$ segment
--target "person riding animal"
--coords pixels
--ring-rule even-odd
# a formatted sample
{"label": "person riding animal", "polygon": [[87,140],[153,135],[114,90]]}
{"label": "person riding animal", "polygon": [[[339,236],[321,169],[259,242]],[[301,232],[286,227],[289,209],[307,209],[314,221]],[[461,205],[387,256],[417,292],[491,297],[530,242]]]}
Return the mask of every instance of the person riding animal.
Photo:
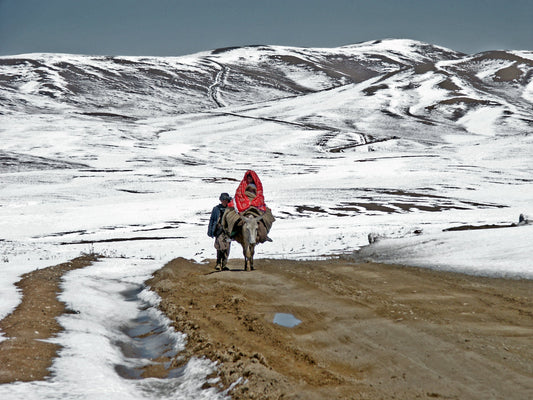
{"label": "person riding animal", "polygon": [[227,266],[227,262],[230,250],[231,241],[222,226],[222,218],[228,206],[228,204],[232,199],[228,193],[221,193],[220,198],[219,196],[220,204],[216,205],[212,210],[207,232],[208,236],[215,239],[214,247],[217,249],[217,258],[215,270],[228,270]]}
{"label": "person riding animal", "polygon": [[253,214],[264,217],[259,221],[258,232],[258,242],[263,243],[267,241],[273,241],[267,236],[274,219],[271,210],[266,206],[264,198],[262,183],[255,171],[249,169],[245,174],[237,189],[233,200],[229,202],[227,211],[223,219],[223,226],[232,237],[233,232],[233,226],[236,218],[246,214]]}

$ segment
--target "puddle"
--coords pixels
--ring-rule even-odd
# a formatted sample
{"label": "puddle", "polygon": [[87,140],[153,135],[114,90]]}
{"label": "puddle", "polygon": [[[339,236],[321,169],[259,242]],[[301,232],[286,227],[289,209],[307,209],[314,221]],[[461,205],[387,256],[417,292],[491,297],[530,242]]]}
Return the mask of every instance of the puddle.
{"label": "puddle", "polygon": [[290,328],[294,327],[300,324],[302,321],[296,318],[291,314],[285,313],[276,313],[273,320],[274,323],[285,327]]}
{"label": "puddle", "polygon": [[[166,378],[174,378],[183,375],[183,368],[170,369],[170,360],[177,355],[179,348],[175,334],[169,331],[168,326],[162,321],[148,304],[144,304],[136,318],[132,319],[128,325],[123,327],[122,331],[127,338],[116,343],[124,355],[131,363],[130,365],[116,365],[115,369],[120,376],[129,379],[141,379],[144,369],[148,365],[160,364],[164,367]],[[139,299],[139,295],[143,287],[121,292],[127,301],[143,301]]]}

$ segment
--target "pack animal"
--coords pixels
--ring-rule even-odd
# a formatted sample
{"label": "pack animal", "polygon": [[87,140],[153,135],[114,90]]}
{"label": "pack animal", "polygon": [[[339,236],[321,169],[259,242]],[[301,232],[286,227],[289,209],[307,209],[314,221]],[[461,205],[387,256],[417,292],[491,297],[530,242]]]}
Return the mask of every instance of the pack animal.
{"label": "pack animal", "polygon": [[238,227],[234,240],[242,245],[245,263],[244,270],[254,270],[253,261],[255,247],[258,242],[258,232],[259,222],[264,216],[247,215],[243,215],[237,225]]}

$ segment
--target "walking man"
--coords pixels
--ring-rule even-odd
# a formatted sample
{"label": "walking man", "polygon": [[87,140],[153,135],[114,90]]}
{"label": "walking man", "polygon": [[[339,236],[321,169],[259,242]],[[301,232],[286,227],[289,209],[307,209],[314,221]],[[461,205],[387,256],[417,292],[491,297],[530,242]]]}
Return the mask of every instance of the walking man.
{"label": "walking man", "polygon": [[227,265],[226,266],[229,254],[231,242],[222,227],[221,220],[228,204],[232,199],[228,193],[221,193],[220,198],[219,196],[220,204],[216,205],[212,210],[207,233],[210,238],[215,238],[214,246],[217,251],[217,258],[215,270],[228,270]]}

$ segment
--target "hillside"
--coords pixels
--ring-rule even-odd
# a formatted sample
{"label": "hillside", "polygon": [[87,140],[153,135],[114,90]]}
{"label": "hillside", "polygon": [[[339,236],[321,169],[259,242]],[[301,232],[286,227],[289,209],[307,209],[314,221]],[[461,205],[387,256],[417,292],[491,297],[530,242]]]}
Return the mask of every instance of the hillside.
{"label": "hillside", "polygon": [[[290,252],[293,256],[352,252],[367,242],[367,236],[391,238],[410,236],[415,232],[432,233],[459,226],[506,226],[517,221],[520,213],[530,214],[533,86],[533,51],[492,51],[471,55],[412,40],[390,39],[333,48],[296,48],[268,45],[218,49],[181,57],[134,57],[55,54],[34,54],[0,57],[0,113],[3,144],[0,154],[3,191],[4,239],[27,246],[26,237],[48,244],[86,245],[90,243],[121,243],[151,235],[162,241],[201,235],[204,214],[220,191],[231,191],[246,169],[257,169],[267,186],[267,199],[278,215],[277,231],[284,239],[264,250],[272,257]],[[189,255],[210,253],[196,238],[186,246]],[[173,203],[183,201],[189,206],[176,210]]]}

